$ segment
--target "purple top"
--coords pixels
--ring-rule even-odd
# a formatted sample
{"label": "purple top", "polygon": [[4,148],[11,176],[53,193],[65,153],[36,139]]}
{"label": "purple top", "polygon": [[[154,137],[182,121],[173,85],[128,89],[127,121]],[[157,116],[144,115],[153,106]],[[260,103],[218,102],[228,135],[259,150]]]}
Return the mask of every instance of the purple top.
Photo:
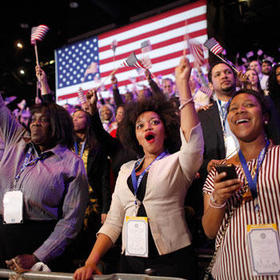
{"label": "purple top", "polygon": [[38,249],[33,253],[40,261],[47,262],[62,254],[69,241],[75,237],[79,231],[83,222],[84,214],[88,201],[88,185],[86,173],[83,162],[78,156],[62,145],[58,145],[49,150],[51,155],[43,160],[39,160],[36,164],[26,167],[20,175],[18,182],[14,185],[14,180],[22,166],[27,150],[28,141],[24,137],[28,135],[24,128],[12,117],[9,110],[4,104],[0,94],[0,138],[2,138],[5,144],[2,159],[0,162],[0,215],[3,215],[3,197],[4,193],[10,190],[22,190],[24,199],[24,220],[43,221],[54,220],[58,221],[52,233]]}

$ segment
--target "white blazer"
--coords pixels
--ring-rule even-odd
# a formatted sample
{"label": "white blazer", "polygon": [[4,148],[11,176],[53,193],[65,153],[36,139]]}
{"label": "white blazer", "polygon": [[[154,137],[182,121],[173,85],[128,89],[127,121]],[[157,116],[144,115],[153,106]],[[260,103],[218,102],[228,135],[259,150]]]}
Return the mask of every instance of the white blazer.
{"label": "white blazer", "polygon": [[[191,244],[191,235],[185,219],[184,202],[187,191],[196,173],[202,164],[204,143],[201,125],[199,124],[192,129],[189,142],[186,141],[181,130],[181,137],[182,143],[180,151],[165,157],[153,163],[149,171],[147,179],[146,192],[143,202],[147,215],[152,235],[156,246],[160,255],[167,254],[187,246]],[[127,185],[127,179],[131,174],[136,161],[130,161],[121,167],[116,183],[115,190],[112,196],[111,207],[105,222],[97,234],[102,233],[108,236],[114,244],[122,230],[122,252],[124,252],[125,246],[125,216],[135,216],[139,207],[135,205],[135,197]]]}

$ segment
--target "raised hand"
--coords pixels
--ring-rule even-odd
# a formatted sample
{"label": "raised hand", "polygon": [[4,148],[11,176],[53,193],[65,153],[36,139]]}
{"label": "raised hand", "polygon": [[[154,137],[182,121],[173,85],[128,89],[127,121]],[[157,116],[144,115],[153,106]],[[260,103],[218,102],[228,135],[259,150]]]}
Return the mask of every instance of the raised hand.
{"label": "raised hand", "polygon": [[50,93],[51,91],[49,87],[46,74],[43,70],[38,64],[35,68],[36,75],[37,79],[41,86],[41,94],[44,95]]}
{"label": "raised hand", "polygon": [[94,114],[96,112],[97,108],[97,102],[98,100],[97,95],[97,91],[96,89],[92,89],[88,91],[86,95],[86,98],[89,105],[89,111],[87,111],[91,114]]}
{"label": "raised hand", "polygon": [[183,82],[188,81],[191,73],[192,68],[190,64],[188,59],[186,57],[182,57],[179,64],[175,69],[175,73],[176,81],[177,84]]}
{"label": "raised hand", "polygon": [[113,75],[115,74],[111,75],[111,81],[113,85],[117,85],[118,81],[115,75]]}

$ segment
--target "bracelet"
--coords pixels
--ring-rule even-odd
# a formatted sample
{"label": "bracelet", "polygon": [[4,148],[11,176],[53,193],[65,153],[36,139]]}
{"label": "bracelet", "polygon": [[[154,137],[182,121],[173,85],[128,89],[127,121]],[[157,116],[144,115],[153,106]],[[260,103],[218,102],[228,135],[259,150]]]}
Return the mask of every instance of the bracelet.
{"label": "bracelet", "polygon": [[187,100],[182,98],[181,100],[180,98],[181,103],[183,101],[185,102],[183,103],[179,106],[179,110],[182,110],[187,104],[192,103],[194,102],[192,97],[191,97],[188,99]]}
{"label": "bracelet", "polygon": [[217,204],[213,196],[213,194],[211,194],[210,197],[209,206],[213,208],[220,209],[225,207],[226,205],[226,200],[225,202],[221,204]]}

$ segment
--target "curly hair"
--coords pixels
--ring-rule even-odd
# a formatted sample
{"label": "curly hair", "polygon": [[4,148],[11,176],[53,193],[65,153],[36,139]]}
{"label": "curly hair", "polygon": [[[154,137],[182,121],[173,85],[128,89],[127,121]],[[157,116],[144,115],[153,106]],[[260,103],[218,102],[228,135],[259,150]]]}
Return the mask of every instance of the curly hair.
{"label": "curly hair", "polygon": [[139,144],[136,137],[135,126],[137,118],[143,113],[148,111],[152,111],[158,114],[165,127],[165,132],[166,136],[164,144],[165,148],[169,153],[173,153],[179,150],[181,144],[180,137],[180,123],[178,114],[176,114],[176,110],[170,101],[167,100],[167,98],[161,95],[162,96],[153,96],[136,102],[132,102],[125,105],[125,114],[123,119],[119,125],[118,132],[119,138],[123,145],[131,149],[135,150],[138,155],[141,156],[144,154],[142,148]]}

